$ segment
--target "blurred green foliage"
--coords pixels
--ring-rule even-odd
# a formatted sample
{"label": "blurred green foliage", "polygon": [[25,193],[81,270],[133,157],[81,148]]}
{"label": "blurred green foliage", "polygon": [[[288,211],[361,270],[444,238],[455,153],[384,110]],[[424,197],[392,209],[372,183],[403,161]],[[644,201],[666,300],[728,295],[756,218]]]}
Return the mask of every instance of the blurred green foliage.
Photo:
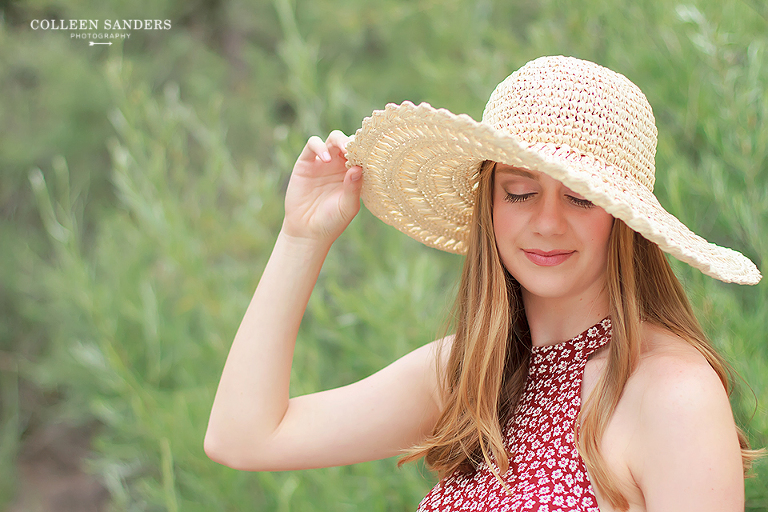
{"label": "blurred green foliage", "polygon": [[[110,489],[112,510],[413,510],[434,480],[419,464],[397,469],[393,460],[325,470],[253,474],[232,471],[207,460],[201,448],[207,417],[226,352],[280,227],[285,180],[307,136],[337,128],[353,133],[365,115],[391,101],[424,101],[478,118],[493,86],[524,62],[543,54],[566,54],[593,60],[625,74],[645,92],[655,110],[659,132],[657,195],[669,210],[710,241],[739,249],[764,268],[768,253],[768,9],[759,1],[560,0],[372,2],[343,0],[250,2],[227,0],[117,2],[34,0],[0,3],[0,403],[0,507],[16,493],[14,459],[26,431],[38,423],[99,421],[90,467]],[[293,372],[293,394],[309,392],[358,380],[440,333],[461,260],[421,246],[362,211],[334,247],[326,263],[302,325]],[[768,445],[768,283],[746,288],[720,283],[675,262],[707,332],[744,380],[733,395],[734,412],[756,446]],[[171,19],[172,30],[132,33],[131,38],[107,47],[90,47],[66,33],[32,31],[30,19]],[[768,510],[768,464],[763,460],[747,484],[748,510]]]}

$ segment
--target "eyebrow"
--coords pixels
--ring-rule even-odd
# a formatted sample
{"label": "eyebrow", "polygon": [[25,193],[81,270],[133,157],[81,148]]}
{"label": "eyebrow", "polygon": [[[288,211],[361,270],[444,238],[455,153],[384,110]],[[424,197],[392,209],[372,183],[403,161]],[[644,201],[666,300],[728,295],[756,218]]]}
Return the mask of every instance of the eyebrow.
{"label": "eyebrow", "polygon": [[496,171],[502,173],[516,175],[528,178],[537,181],[539,181],[538,177],[532,173],[526,170],[519,168],[511,167],[507,167],[503,168],[497,167]]}

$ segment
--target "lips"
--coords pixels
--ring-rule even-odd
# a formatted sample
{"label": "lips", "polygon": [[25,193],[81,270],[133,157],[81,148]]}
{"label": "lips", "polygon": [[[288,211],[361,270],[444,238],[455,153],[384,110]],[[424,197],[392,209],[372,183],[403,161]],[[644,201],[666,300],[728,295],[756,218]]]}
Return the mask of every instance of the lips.
{"label": "lips", "polygon": [[575,251],[565,251],[561,250],[543,251],[536,249],[526,249],[522,250],[530,261],[539,266],[555,266],[562,263],[575,253]]}

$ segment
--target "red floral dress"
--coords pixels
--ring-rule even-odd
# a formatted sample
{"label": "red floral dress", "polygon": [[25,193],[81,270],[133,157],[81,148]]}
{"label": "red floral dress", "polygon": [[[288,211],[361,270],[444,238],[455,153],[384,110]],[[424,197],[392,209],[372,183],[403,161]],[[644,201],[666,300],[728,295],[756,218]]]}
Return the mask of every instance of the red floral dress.
{"label": "red floral dress", "polygon": [[570,340],[556,345],[532,348],[528,376],[523,393],[513,416],[504,428],[507,449],[512,454],[509,471],[502,476],[511,492],[505,490],[483,461],[473,473],[456,472],[440,481],[420,503],[418,512],[437,511],[580,512],[600,512],[584,463],[575,446],[574,427],[581,405],[580,391],[585,366],[589,355],[611,340],[611,326],[609,318],[604,320]]}

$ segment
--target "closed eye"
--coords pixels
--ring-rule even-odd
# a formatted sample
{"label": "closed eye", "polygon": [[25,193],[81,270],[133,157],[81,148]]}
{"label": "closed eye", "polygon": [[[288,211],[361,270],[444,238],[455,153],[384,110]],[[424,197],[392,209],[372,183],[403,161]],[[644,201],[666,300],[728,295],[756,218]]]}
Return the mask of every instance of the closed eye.
{"label": "closed eye", "polygon": [[504,199],[509,202],[513,203],[522,202],[526,200],[535,195],[534,193],[518,194],[512,194],[507,192]]}
{"label": "closed eye", "polygon": [[569,195],[570,196],[567,196],[571,202],[575,205],[579,207],[586,208],[591,208],[595,206],[592,202],[586,199],[577,198]]}

